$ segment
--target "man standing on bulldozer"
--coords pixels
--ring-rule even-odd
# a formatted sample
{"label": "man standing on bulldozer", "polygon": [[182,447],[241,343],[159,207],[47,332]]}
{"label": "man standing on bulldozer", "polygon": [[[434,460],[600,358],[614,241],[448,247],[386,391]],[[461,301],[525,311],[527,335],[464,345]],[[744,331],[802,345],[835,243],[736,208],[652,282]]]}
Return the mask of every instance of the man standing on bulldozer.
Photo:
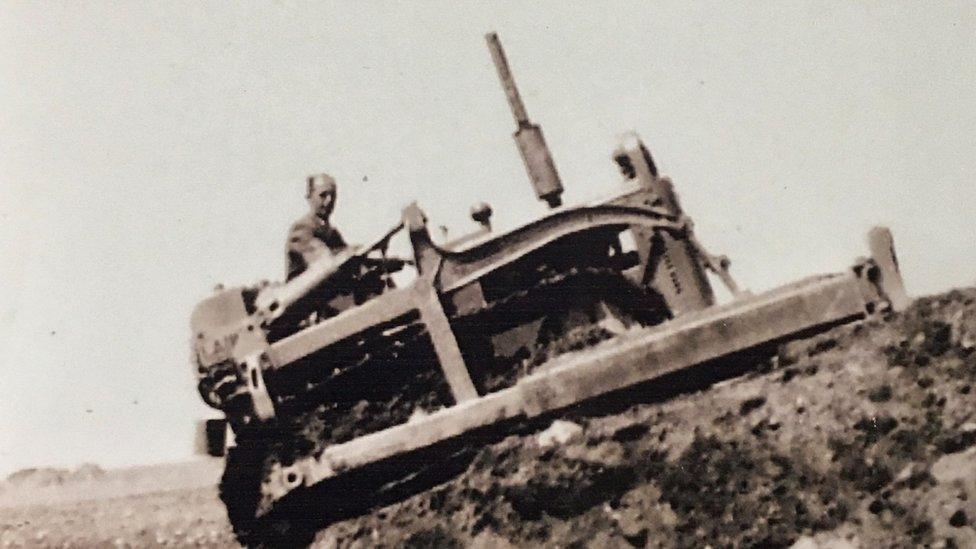
{"label": "man standing on bulldozer", "polygon": [[335,206],[337,190],[336,180],[328,174],[322,173],[307,177],[306,196],[310,211],[294,223],[291,227],[286,245],[287,281],[300,274],[315,260],[327,255],[333,256],[346,249],[347,245],[341,234],[329,221]]}

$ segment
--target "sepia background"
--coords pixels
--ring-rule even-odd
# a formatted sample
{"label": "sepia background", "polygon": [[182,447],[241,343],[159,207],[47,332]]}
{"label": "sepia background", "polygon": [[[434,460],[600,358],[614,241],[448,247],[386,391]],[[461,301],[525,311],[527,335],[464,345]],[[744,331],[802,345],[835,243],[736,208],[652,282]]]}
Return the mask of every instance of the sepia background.
{"label": "sepia background", "polygon": [[396,222],[403,205],[417,199],[435,226],[446,225],[455,236],[471,229],[467,208],[479,199],[492,203],[499,229],[527,221],[544,210],[533,198],[510,133],[515,129],[484,43],[485,32],[498,30],[530,114],[544,128],[571,203],[610,192],[619,179],[609,157],[621,133],[635,129],[650,147],[662,172],[672,177],[705,245],[733,259],[733,273],[743,286],[757,291],[814,273],[841,270],[867,251],[862,237],[874,223],[892,227],[909,292],[919,295],[976,283],[976,93],[976,7],[966,2],[836,3],[826,12],[820,3],[538,3],[401,3],[170,3],[153,6],[133,2],[72,4],[5,2],[0,10],[0,406],[0,475],[33,464],[70,466],[85,461],[113,466],[187,458],[195,420],[209,413],[197,396],[189,355],[189,311],[219,283],[235,285],[283,277],[287,225],[304,211],[303,180],[308,173],[328,170],[340,183],[336,222],[350,241],[367,241]]}

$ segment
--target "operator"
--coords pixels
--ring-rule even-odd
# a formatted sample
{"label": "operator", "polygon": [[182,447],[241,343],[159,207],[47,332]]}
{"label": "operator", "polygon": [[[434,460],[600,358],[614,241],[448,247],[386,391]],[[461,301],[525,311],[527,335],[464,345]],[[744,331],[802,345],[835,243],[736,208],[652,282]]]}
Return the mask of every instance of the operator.
{"label": "operator", "polygon": [[346,249],[347,245],[341,234],[329,221],[335,206],[337,190],[336,180],[328,174],[322,173],[307,177],[306,196],[310,211],[294,223],[290,230],[286,246],[287,256],[287,281],[304,272],[312,262],[324,256],[334,256]]}

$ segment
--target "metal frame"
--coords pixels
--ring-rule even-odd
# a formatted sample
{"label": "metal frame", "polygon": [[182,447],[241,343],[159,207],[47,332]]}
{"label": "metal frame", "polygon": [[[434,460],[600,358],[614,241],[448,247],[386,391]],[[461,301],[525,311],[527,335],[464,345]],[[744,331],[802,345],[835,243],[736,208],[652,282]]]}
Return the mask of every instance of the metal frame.
{"label": "metal frame", "polygon": [[518,417],[529,418],[566,407],[623,388],[654,380],[697,364],[819,328],[862,319],[879,310],[901,310],[908,305],[888,229],[875,228],[868,237],[873,256],[844,273],[813,277],[757,295],[741,297],[729,304],[695,312],[581,355],[563,357],[542,371],[522,379],[515,386],[474,399],[459,399],[459,403],[425,417],[326,448],[320,456],[305,458],[288,467],[277,467],[261,490],[274,501],[301,486],[308,487],[356,468],[421,449],[500,421]]}
{"label": "metal frame", "polygon": [[[420,211],[416,206],[409,206],[403,214],[415,247],[419,276],[410,287],[392,290],[363,304],[270,345],[267,352],[273,369],[283,368],[301,358],[371,327],[395,319],[417,309],[430,331],[436,347],[443,344],[433,335],[447,336],[448,330],[431,330],[431,323],[438,324],[443,311],[439,296],[462,291],[490,272],[497,270],[568,235],[604,227],[618,226],[622,229],[633,226],[679,233],[685,229],[673,217],[658,209],[613,205],[598,205],[561,210],[533,223],[483,242],[469,250],[455,251],[443,249],[432,242]],[[445,356],[449,357],[454,351],[444,349]]]}

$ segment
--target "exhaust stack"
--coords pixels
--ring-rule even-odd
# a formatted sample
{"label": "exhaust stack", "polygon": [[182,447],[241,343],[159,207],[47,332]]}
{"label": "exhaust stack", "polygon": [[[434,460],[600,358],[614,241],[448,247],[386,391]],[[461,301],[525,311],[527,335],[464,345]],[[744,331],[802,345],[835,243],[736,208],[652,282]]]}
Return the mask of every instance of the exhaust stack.
{"label": "exhaust stack", "polygon": [[540,127],[530,121],[511,73],[503,50],[497,34],[493,32],[486,35],[488,46],[515,121],[518,127],[513,135],[537,197],[547,203],[550,208],[557,208],[562,204],[561,195],[564,189]]}

